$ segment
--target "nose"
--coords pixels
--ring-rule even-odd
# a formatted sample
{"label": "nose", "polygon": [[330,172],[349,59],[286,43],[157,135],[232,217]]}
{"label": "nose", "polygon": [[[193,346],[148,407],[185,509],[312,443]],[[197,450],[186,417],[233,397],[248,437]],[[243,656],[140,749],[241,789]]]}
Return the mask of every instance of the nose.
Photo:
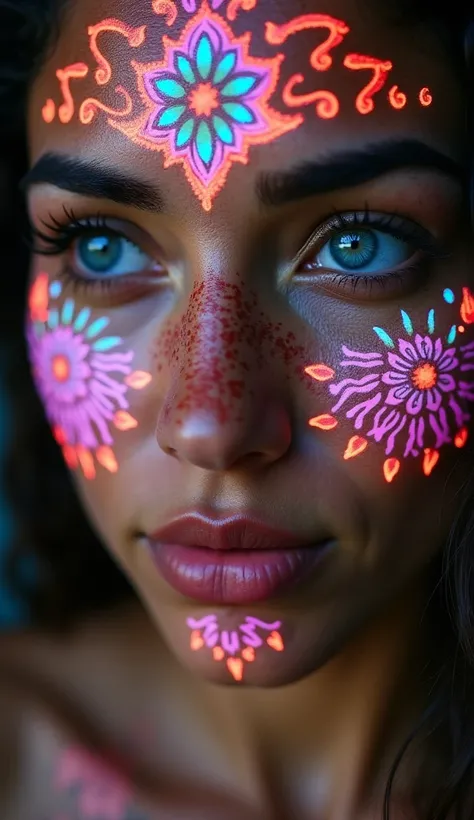
{"label": "nose", "polygon": [[240,279],[230,282],[214,275],[195,285],[181,323],[169,336],[168,348],[161,353],[165,360],[168,381],[157,423],[157,441],[163,451],[179,460],[207,470],[224,471],[244,466],[262,467],[283,458],[291,445],[292,427],[286,391],[282,389],[282,374],[273,348],[278,349],[278,325],[266,320],[256,294],[246,290]]}

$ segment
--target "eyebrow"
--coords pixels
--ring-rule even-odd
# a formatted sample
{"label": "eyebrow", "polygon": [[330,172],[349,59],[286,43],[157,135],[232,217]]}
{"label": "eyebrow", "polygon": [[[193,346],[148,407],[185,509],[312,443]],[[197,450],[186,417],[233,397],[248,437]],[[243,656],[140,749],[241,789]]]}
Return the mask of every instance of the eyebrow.
{"label": "eyebrow", "polygon": [[25,176],[21,183],[21,189],[24,193],[32,186],[40,184],[49,184],[72,193],[94,198],[103,199],[149,211],[163,211],[163,200],[154,187],[132,176],[94,162],[85,161],[77,158],[53,153],[46,153]]}
{"label": "eyebrow", "polygon": [[312,161],[302,163],[292,170],[261,175],[257,182],[257,196],[262,204],[269,207],[276,207],[302,199],[364,184],[390,172],[405,169],[424,169],[437,171],[454,178],[462,184],[466,184],[467,171],[453,159],[419,140],[392,140],[366,146],[363,150],[344,151],[330,155],[316,162]]}

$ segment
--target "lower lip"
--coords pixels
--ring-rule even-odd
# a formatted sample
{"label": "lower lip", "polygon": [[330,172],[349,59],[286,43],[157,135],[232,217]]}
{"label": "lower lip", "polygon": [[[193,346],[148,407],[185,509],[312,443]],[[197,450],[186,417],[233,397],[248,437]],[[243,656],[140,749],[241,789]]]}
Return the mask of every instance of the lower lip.
{"label": "lower lip", "polygon": [[266,600],[289,589],[306,578],[318,565],[327,551],[329,542],[305,548],[287,550],[245,551],[218,551],[205,548],[149,542],[153,559],[162,576],[177,592],[196,601],[226,605],[242,605]]}

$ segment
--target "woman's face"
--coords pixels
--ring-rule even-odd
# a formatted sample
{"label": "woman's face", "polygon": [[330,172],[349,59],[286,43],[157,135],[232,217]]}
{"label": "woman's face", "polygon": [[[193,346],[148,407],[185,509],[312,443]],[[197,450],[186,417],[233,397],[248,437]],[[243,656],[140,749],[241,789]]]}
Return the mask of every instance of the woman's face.
{"label": "woman's face", "polygon": [[59,42],[32,89],[29,109],[31,218],[40,235],[32,271],[27,330],[34,376],[54,433],[91,518],[177,656],[195,672],[213,681],[271,685],[294,681],[322,665],[392,601],[422,587],[428,563],[442,547],[454,514],[456,495],[469,467],[466,457],[474,402],[473,280],[463,189],[464,114],[459,82],[441,45],[424,29],[398,28],[352,0],[318,4],[292,0],[178,0],[174,2],[79,0],[63,22]]}

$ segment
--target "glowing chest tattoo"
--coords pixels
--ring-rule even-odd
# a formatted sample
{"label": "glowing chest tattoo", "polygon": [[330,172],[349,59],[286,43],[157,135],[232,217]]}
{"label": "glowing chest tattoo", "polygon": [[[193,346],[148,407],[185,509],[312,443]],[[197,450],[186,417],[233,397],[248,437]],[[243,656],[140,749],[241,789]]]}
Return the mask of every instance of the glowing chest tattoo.
{"label": "glowing chest tattoo", "polygon": [[111,473],[117,473],[119,466],[114,450],[114,432],[134,430],[139,424],[129,411],[128,392],[146,389],[152,378],[148,372],[133,369],[134,351],[124,350],[122,338],[105,333],[111,320],[106,317],[93,318],[90,308],[77,309],[73,299],[65,300],[60,310],[55,307],[55,300],[60,297],[62,288],[59,282],[50,283],[47,273],[41,273],[36,279],[29,293],[29,319],[27,334],[33,375],[55,438],[61,448],[67,465],[72,469],[81,469],[85,477],[90,480],[96,477],[96,463]]}
{"label": "glowing chest tattoo", "polygon": [[[316,381],[328,384],[329,401],[333,403],[328,412],[310,419],[310,426],[326,432],[334,430],[339,426],[341,412],[353,426],[355,434],[348,441],[343,456],[347,461],[365,453],[370,441],[384,446],[386,459],[383,465],[385,481],[392,482],[401,469],[401,459],[420,458],[423,471],[427,477],[432,473],[440,458],[440,451],[446,444],[462,449],[468,441],[468,424],[471,418],[474,399],[474,342],[465,339],[466,330],[474,323],[474,297],[468,288],[464,288],[456,309],[455,322],[444,337],[437,329],[435,309],[429,310],[425,327],[416,328],[407,312],[401,309],[400,320],[403,336],[395,340],[383,328],[375,327],[374,351],[353,350],[342,344],[341,359],[335,368],[325,364],[315,364],[306,368],[306,374]],[[445,303],[455,306],[456,296],[450,288],[442,293]]]}
{"label": "glowing chest tattoo", "polygon": [[[42,117],[47,124],[57,119],[63,124],[72,122],[77,108],[71,88],[92,73],[97,86],[112,86],[120,104],[113,108],[94,96],[83,99],[76,114],[85,127],[94,122],[99,113],[106,116],[108,124],[136,144],[162,154],[165,168],[175,165],[181,166],[190,185],[205,210],[211,210],[215,197],[225,184],[233,163],[248,164],[252,146],[269,144],[283,135],[300,127],[305,121],[305,110],[325,121],[333,119],[340,112],[340,101],[332,91],[320,88],[310,93],[298,93],[298,87],[307,82],[305,75],[298,73],[291,76],[279,92],[279,83],[286,56],[283,51],[265,58],[256,56],[252,33],[235,36],[232,26],[241,12],[253,12],[259,0],[215,0],[199,3],[195,0],[150,0],[151,9],[174,33],[157,37],[152,24],[134,28],[121,20],[109,18],[89,27],[86,33],[93,65],[80,62],[58,69],[56,73],[63,99],[59,105],[50,97],[43,106]],[[363,116],[375,111],[375,97],[385,90],[385,104],[393,110],[400,110],[409,104],[408,96],[388,79],[395,66],[390,60],[357,53],[344,53],[342,45],[351,28],[344,22],[322,12],[297,16],[281,26],[266,20],[263,34],[268,48],[283,47],[289,39],[301,32],[314,31],[315,46],[309,57],[310,71],[322,73],[329,72],[335,60],[347,70],[361,74],[361,88],[354,101],[355,109]],[[135,87],[126,88],[114,81],[112,68],[101,48],[106,35],[123,36],[135,53],[130,62],[135,78]],[[152,42],[159,42],[160,60],[145,63],[135,58]],[[424,85],[414,103],[426,107],[432,104],[432,94]]]}

